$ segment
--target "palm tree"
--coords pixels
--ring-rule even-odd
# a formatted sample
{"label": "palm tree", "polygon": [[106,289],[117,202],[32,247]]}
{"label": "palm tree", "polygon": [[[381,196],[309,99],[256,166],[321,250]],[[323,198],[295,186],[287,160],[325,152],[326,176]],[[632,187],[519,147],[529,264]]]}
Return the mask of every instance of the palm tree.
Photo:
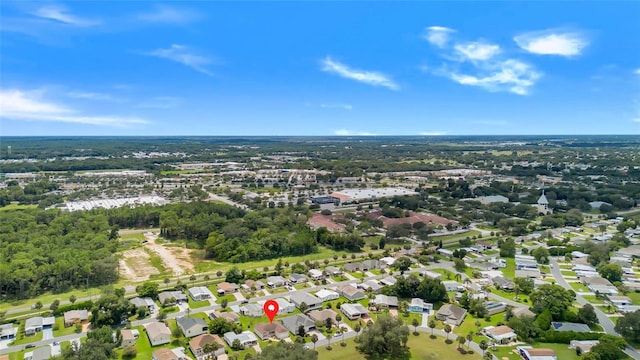
{"label": "palm tree", "polygon": [[419,323],[418,319],[414,318],[412,321],[412,326],[414,326],[414,334],[417,334],[417,327],[419,324]]}
{"label": "palm tree", "polygon": [[467,334],[466,339],[468,343],[467,346],[469,349],[470,343],[472,341],[473,337],[473,331],[471,331]]}
{"label": "palm tree", "polygon": [[476,332],[477,334],[481,332],[480,331],[482,325],[480,321],[481,320],[476,320],[475,323],[476,329],[477,327],[477,332]]}
{"label": "palm tree", "polygon": [[347,328],[345,326],[341,326],[343,327],[340,327],[340,330],[342,334],[342,343],[344,343],[344,338],[347,331]]}
{"label": "palm tree", "polygon": [[449,339],[449,334],[451,333],[452,329],[450,325],[448,324],[447,323],[444,327],[444,330],[447,335],[447,342]]}
{"label": "palm tree", "polygon": [[204,275],[204,277],[203,277],[205,281],[205,286],[208,286],[208,281],[210,280],[210,276],[208,275]]}
{"label": "palm tree", "polygon": [[455,276],[455,280],[459,282],[461,281],[461,275],[460,273],[456,273]]}
{"label": "palm tree", "polygon": [[361,331],[362,327],[360,323],[356,323],[353,328],[356,333],[359,333]]}
{"label": "palm tree", "polygon": [[318,337],[317,334],[313,333],[311,337],[311,341],[313,342],[314,346],[314,352],[315,350],[316,342],[318,341]]}
{"label": "palm tree", "polygon": [[428,325],[431,329],[432,330],[431,335],[432,336],[433,336],[433,332],[435,327],[436,327],[436,321],[432,319],[431,319],[428,324]]}
{"label": "palm tree", "polygon": [[481,340],[479,344],[480,349],[484,352],[482,354],[483,356],[484,359],[485,352],[488,348],[488,342],[485,340]]}
{"label": "palm tree", "polygon": [[459,335],[457,339],[458,345],[458,349],[460,349],[466,341],[466,338],[464,336],[460,335]]}
{"label": "palm tree", "polygon": [[335,319],[337,323],[337,324],[339,328],[342,320],[342,316],[339,314],[337,314],[335,318]]}
{"label": "palm tree", "polygon": [[164,283],[166,287],[167,289],[170,282],[170,280],[167,276],[167,278],[164,278]]}

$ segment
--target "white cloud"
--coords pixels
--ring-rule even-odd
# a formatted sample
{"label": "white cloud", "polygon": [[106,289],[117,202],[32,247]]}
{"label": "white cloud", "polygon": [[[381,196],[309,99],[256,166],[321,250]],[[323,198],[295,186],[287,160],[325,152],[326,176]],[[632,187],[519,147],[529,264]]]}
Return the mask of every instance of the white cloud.
{"label": "white cloud", "polygon": [[640,68],[639,68],[634,71],[634,72],[636,75],[640,75]]}
{"label": "white cloud", "polygon": [[449,72],[448,75],[452,80],[457,82],[462,85],[477,86],[492,92],[505,91],[520,95],[525,95],[529,93],[529,88],[533,86],[542,75],[529,65],[518,60],[510,59],[493,63],[483,63],[477,67],[478,73],[474,75],[463,74],[458,72]]}
{"label": "white cloud", "polygon": [[177,8],[164,5],[156,5],[152,11],[139,14],[135,17],[139,20],[146,22],[155,23],[176,24],[180,25],[190,23],[198,20],[202,17],[201,14],[191,9]]}
{"label": "white cloud", "polygon": [[432,44],[437,46],[441,48],[445,47],[448,42],[451,34],[455,32],[455,30],[446,27],[436,26],[433,26],[426,28],[424,33],[423,38]]}
{"label": "white cloud", "polygon": [[96,20],[89,19],[85,19],[75,16],[70,13],[68,9],[62,6],[56,5],[48,5],[39,8],[35,11],[31,13],[32,15],[49,20],[51,20],[66,24],[71,25],[82,27],[86,27],[93,26],[100,24],[100,21]]}
{"label": "white cloud", "polygon": [[322,104],[319,106],[323,108],[334,109],[338,109],[349,110],[349,111],[353,109],[353,106],[349,104]]}
{"label": "white cloud", "polygon": [[448,132],[440,131],[432,131],[428,132],[420,132],[419,135],[424,136],[441,136],[446,134]]}
{"label": "white cloud", "polygon": [[207,75],[211,76],[213,75],[210,71],[206,69],[206,66],[212,64],[213,61],[209,58],[191,52],[187,46],[176,44],[172,44],[168,49],[158,49],[148,52],[142,52],[143,55],[153,56],[170,60],[182,64]]}
{"label": "white cloud", "polygon": [[341,136],[376,136],[376,134],[368,132],[354,132],[350,130],[344,129],[334,130],[334,135]]}
{"label": "white cloud", "polygon": [[334,60],[327,56],[326,58],[321,60],[322,67],[321,70],[326,72],[335,74],[342,77],[374,86],[380,86],[388,88],[392,90],[399,90],[399,86],[388,76],[379,72],[369,71],[354,69],[346,65]]}
{"label": "white cloud", "polygon": [[500,46],[481,41],[473,42],[457,44],[454,47],[455,51],[461,56],[467,59],[472,60],[482,60],[480,61],[488,60],[492,58],[501,52]]}
{"label": "white cloud", "polygon": [[636,122],[640,123],[640,118],[636,118],[631,120],[634,122]]}
{"label": "white cloud", "polygon": [[584,49],[589,43],[587,39],[581,34],[576,32],[561,32],[554,30],[546,30],[522,34],[514,37],[514,40],[519,47],[531,53],[542,55],[555,55],[569,57],[580,55]]}
{"label": "white cloud", "polygon": [[105,93],[88,92],[82,91],[75,91],[71,92],[68,92],[66,95],[72,98],[92,100],[100,101],[119,102],[123,102],[124,100]]}
{"label": "white cloud", "polygon": [[30,121],[42,121],[72,123],[119,127],[126,127],[137,124],[146,124],[147,121],[134,117],[106,116],[90,116],[80,113],[74,109],[53,102],[40,99],[40,94],[36,92],[26,92],[18,90],[0,90],[0,117],[8,119]]}

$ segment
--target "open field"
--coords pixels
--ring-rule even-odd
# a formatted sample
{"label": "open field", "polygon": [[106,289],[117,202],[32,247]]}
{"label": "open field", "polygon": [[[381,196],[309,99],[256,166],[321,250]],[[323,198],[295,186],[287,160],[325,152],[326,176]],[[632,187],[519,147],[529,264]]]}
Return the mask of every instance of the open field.
{"label": "open field", "polygon": [[0,211],[20,210],[27,209],[37,208],[37,205],[25,205],[15,204],[11,204],[3,207],[0,207]]}
{"label": "open field", "polygon": [[[445,343],[443,337],[439,337],[435,339],[430,339],[428,333],[421,333],[417,336],[409,335],[408,345],[411,353],[411,359],[418,360],[456,359],[466,359],[475,360],[481,358],[480,354],[470,354],[462,355],[456,350],[457,342],[450,345]],[[365,360],[364,356],[360,355],[355,348],[355,343],[353,339],[345,340],[347,347],[341,347],[338,340],[332,345],[333,349],[329,351],[322,347],[316,349],[319,354],[319,359],[326,360],[341,360],[345,359],[356,360]]]}

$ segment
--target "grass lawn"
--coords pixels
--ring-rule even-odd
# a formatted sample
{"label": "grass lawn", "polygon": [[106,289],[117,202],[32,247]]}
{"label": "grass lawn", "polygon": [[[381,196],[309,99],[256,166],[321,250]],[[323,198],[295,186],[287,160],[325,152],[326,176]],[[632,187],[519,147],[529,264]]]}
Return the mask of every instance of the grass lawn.
{"label": "grass lawn", "polygon": [[[480,336],[475,334],[478,329],[475,324],[478,320],[480,323],[480,327],[481,329],[487,326],[496,326],[499,321],[505,323],[504,317],[505,313],[500,313],[492,315],[489,322],[485,321],[484,318],[479,319],[472,316],[468,315],[461,325],[454,328],[452,332],[457,335],[466,336],[470,332],[474,332],[473,341],[478,342],[483,339],[487,340],[486,336]],[[444,328],[440,325],[441,321],[437,328]]]}
{"label": "grass lawn", "polygon": [[[17,345],[30,343],[42,340],[42,332],[38,332],[34,335],[28,336],[22,336],[22,339],[20,333],[14,342],[13,345]],[[24,329],[23,326],[20,326],[20,330],[19,331],[23,334]]]}
{"label": "grass lawn", "polygon": [[223,296],[218,296],[216,300],[217,305],[218,304],[221,304],[223,299],[227,299],[227,301],[228,303],[236,301],[235,296],[231,295],[232,294],[228,294]]}
{"label": "grass lawn", "polygon": [[[536,348],[548,348],[554,350],[556,354],[558,359],[567,360],[577,360],[581,358],[576,355],[575,350],[569,349],[567,344],[541,343],[537,343],[533,346]],[[507,358],[510,360],[520,360],[522,359],[519,355],[513,354],[512,349],[515,349],[515,347],[497,347],[495,351],[490,351],[494,354],[500,359]]]}
{"label": "grass lawn", "polygon": [[530,302],[529,295],[521,294],[518,295],[518,300],[514,300],[515,294],[514,292],[509,292],[493,288],[492,287],[491,292],[497,295],[507,299],[516,301],[525,304],[529,304]]}
{"label": "grass lawn", "polygon": [[308,288],[310,287],[308,283],[301,283],[303,284],[298,284],[294,285],[294,288],[298,290],[299,290],[303,289]]}
{"label": "grass lawn", "polygon": [[628,292],[626,296],[627,296],[632,300],[632,304],[635,305],[640,305],[640,293],[636,292]]}
{"label": "grass lawn", "polygon": [[569,283],[569,284],[573,290],[574,290],[577,292],[589,292],[589,289],[585,286],[580,283],[572,282]]}
{"label": "grass lawn", "polygon": [[188,302],[191,309],[194,309],[209,306],[210,304],[210,302],[206,300],[202,300],[204,301],[190,301]]}
{"label": "grass lawn", "polygon": [[58,316],[55,321],[55,325],[57,325],[58,330],[54,330],[53,333],[55,337],[74,334],[75,332],[75,326],[65,327],[64,324],[64,317],[62,316]]}
{"label": "grass lawn", "polygon": [[[418,360],[431,360],[452,358],[453,359],[480,359],[480,354],[468,354],[463,356],[456,350],[457,344],[447,345],[441,336],[432,340],[427,333],[420,333],[420,336],[409,335],[408,345],[412,354],[411,359]],[[316,349],[319,354],[318,358],[324,360],[341,360],[345,359],[354,360],[364,360],[365,358],[356,351],[355,346],[354,339],[349,339],[345,341],[347,345],[346,347],[340,346],[338,340],[333,346],[333,350],[328,350],[323,346]]]}
{"label": "grass lawn", "polygon": [[355,278],[360,279],[364,278],[364,274],[361,272],[350,272],[352,273],[348,273]]}
{"label": "grass lawn", "polygon": [[37,208],[37,205],[28,205],[14,204],[10,204],[2,207],[0,207],[0,211],[23,210],[26,209],[33,209]]}
{"label": "grass lawn", "polygon": [[513,258],[504,258],[506,261],[507,266],[505,268],[501,268],[501,269],[507,279],[508,278],[513,279],[515,276],[515,259]]}
{"label": "grass lawn", "polygon": [[470,230],[472,231],[468,231],[461,233],[450,235],[437,236],[432,234],[430,237],[431,242],[432,241],[437,241],[456,240],[463,239],[467,237],[469,237],[476,236],[481,234],[479,231],[475,230]]}
{"label": "grass lawn", "polygon": [[593,304],[604,304],[603,300],[599,299],[597,299],[595,295],[586,295],[582,297],[584,298],[584,299]]}
{"label": "grass lawn", "polygon": [[[46,293],[35,298],[31,299],[19,300],[3,302],[0,303],[0,311],[4,311],[10,308],[19,307],[28,307],[34,304],[39,301],[44,305],[50,304],[57,299],[61,301],[67,301],[71,295],[75,295],[78,299],[84,297],[88,297],[94,295],[100,294],[100,289],[96,288],[95,289],[83,290],[76,290],[65,293],[57,294]],[[45,307],[39,311],[48,310],[48,306]],[[38,310],[31,310],[34,312],[38,312]],[[119,283],[113,286],[118,287]],[[9,313],[8,316],[12,316]]]}

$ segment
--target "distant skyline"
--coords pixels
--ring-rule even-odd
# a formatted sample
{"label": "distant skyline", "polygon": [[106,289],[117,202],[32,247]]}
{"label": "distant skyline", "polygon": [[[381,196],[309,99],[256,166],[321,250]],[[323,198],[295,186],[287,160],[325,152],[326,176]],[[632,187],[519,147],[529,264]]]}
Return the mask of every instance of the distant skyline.
{"label": "distant skyline", "polygon": [[120,1],[116,2],[39,2],[5,1],[0,4],[0,136],[50,135],[103,136],[222,136],[489,135],[640,134],[640,2],[179,2]]}

